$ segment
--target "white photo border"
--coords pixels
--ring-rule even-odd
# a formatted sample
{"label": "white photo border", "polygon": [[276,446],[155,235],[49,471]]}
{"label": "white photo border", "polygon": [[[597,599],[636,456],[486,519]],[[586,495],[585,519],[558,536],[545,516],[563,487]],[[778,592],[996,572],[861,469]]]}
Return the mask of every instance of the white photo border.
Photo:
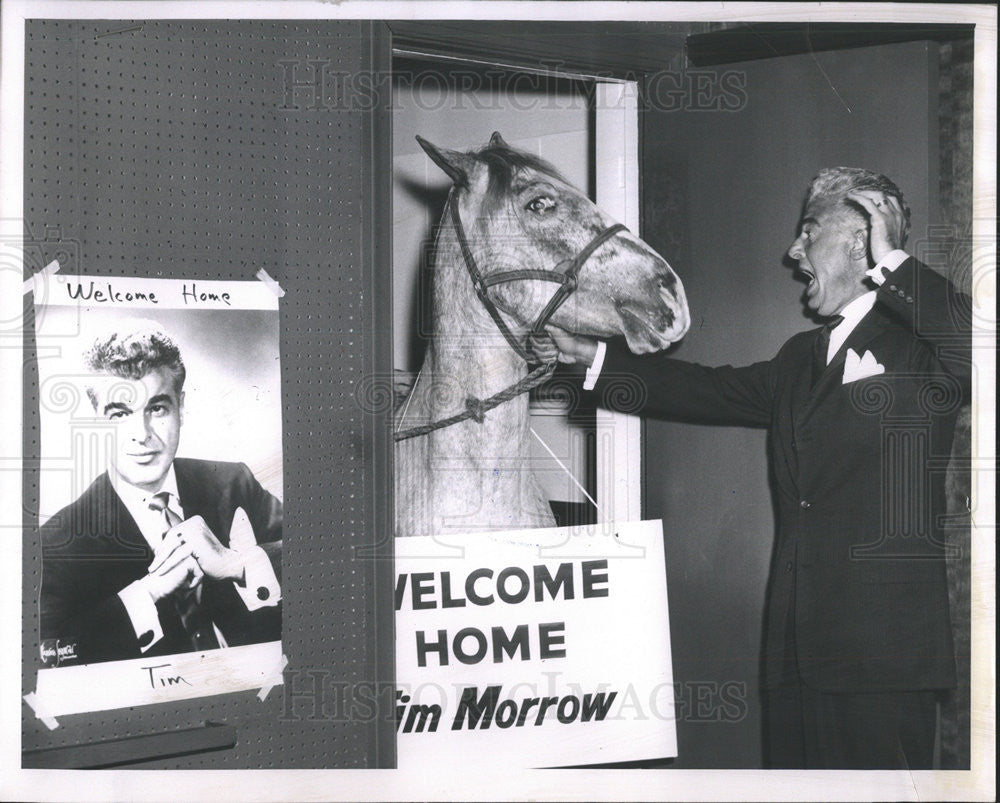
{"label": "white photo border", "polygon": [[[497,799],[740,799],[914,799],[992,800],[995,795],[995,473],[985,469],[974,476],[973,571],[973,691],[972,770],[963,772],[851,772],[643,770],[506,771],[505,767],[415,774],[391,770],[267,771],[107,771],[93,774],[20,770],[20,678],[18,662],[4,661],[0,697],[0,795],[24,799],[154,799],[167,787],[174,799],[208,800],[237,788],[246,799]],[[2,93],[0,234],[21,237],[22,204],[24,20],[32,18],[99,19],[388,19],[661,20],[975,23],[974,236],[980,242],[996,243],[996,85],[997,17],[996,6],[889,3],[746,3],[412,2],[200,2],[64,2],[9,0],[2,5]],[[21,420],[21,272],[0,265],[0,357],[6,392],[0,396],[2,491],[0,525],[7,534],[21,532],[21,434],[12,423]],[[987,381],[979,390],[973,434],[978,457],[995,465],[995,384]],[[975,282],[980,313],[995,333],[996,247],[981,266],[982,280]],[[21,610],[20,549],[18,545],[1,565],[0,583],[6,610]],[[19,616],[0,619],[0,645],[20,645]],[[995,377],[995,352],[980,349],[975,356],[980,376]]]}

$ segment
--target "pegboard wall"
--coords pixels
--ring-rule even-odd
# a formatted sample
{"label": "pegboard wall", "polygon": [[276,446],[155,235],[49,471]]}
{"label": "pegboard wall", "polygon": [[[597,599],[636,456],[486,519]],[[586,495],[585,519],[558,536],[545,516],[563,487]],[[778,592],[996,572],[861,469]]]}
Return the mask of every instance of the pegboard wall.
{"label": "pegboard wall", "polygon": [[[382,421],[359,410],[354,389],[372,371],[391,369],[391,345],[384,335],[373,233],[379,225],[378,173],[371,153],[378,134],[370,95],[356,103],[350,81],[310,82],[318,73],[354,75],[376,71],[378,25],[362,21],[287,22],[279,21],[100,21],[30,20],[25,29],[24,231],[42,266],[58,255],[67,274],[251,281],[261,266],[287,291],[280,303],[284,457],[283,648],[290,661],[283,687],[275,687],[262,703],[254,691],[63,718],[51,732],[24,706],[22,748],[32,750],[194,727],[209,719],[237,727],[238,744],[233,749],[136,765],[151,768],[358,768],[375,766],[394,728],[375,712],[376,684],[391,684],[391,593],[382,607],[376,587],[387,563],[358,555],[390,534],[382,456]],[[40,551],[35,511],[38,507],[38,386],[30,296],[26,299],[24,444],[25,474],[23,691],[35,689]]]}

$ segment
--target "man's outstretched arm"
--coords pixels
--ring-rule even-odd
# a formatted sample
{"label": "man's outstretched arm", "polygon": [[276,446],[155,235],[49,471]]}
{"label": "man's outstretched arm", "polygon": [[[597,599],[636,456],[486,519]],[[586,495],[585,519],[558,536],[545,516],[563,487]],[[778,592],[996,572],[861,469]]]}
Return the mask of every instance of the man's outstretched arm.
{"label": "man's outstretched arm", "polygon": [[[659,355],[636,355],[613,343],[608,343],[602,365],[591,371],[591,377],[600,371],[592,386],[599,405],[605,408],[639,415],[674,419],[693,422],[766,427],[770,422],[777,381],[776,359],[738,368],[730,366],[708,367]],[[560,361],[590,368],[599,352],[597,341],[549,327]]]}

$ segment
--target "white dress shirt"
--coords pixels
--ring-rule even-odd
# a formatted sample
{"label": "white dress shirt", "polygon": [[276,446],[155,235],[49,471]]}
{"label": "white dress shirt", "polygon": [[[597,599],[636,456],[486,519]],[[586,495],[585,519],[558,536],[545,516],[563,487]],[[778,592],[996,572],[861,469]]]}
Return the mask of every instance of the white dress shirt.
{"label": "white dress shirt", "polygon": [[593,390],[600,375],[605,357],[606,353],[606,343],[603,341],[598,341],[597,346],[597,351],[593,360],[586,373],[583,388],[586,390]]}
{"label": "white dress shirt", "polygon": [[830,338],[826,358],[826,364],[829,365],[834,356],[865,315],[871,310],[876,301],[877,291],[869,291],[848,303],[839,313],[842,318],[841,322],[830,330]]}
{"label": "white dress shirt", "polygon": [[[829,365],[836,353],[864,317],[872,308],[876,301],[877,291],[873,290],[849,302],[838,314],[844,319],[830,331],[830,340],[825,363]],[[893,272],[908,258],[908,254],[904,251],[897,249],[889,253],[876,265],[865,273],[876,285],[881,286],[886,279],[882,270]]]}
{"label": "white dress shirt", "polygon": [[877,286],[881,286],[886,279],[883,270],[891,272],[895,271],[905,260],[909,258],[909,254],[901,249],[897,249],[890,252],[878,263],[866,273]]}
{"label": "white dress shirt", "polygon": [[[847,305],[839,313],[844,319],[838,326],[832,329],[827,355],[827,365],[860,321],[875,304],[877,291],[872,291],[855,299]],[[894,272],[909,256],[905,251],[897,249],[892,251],[866,273],[877,286],[881,286],[886,278],[882,270]],[[606,342],[598,341],[596,354],[585,375],[583,389],[590,390],[594,388],[602,370],[606,352]]]}
{"label": "white dress shirt", "polygon": [[[166,527],[164,513],[150,508],[149,504],[155,493],[168,492],[167,507],[183,521],[185,516],[180,502],[175,471],[172,464],[157,491],[147,491],[131,485],[109,472],[113,487],[153,552],[157,551]],[[280,587],[268,555],[257,545],[243,551],[245,562],[245,581],[243,585],[234,582],[235,589],[249,611],[278,604],[281,599]],[[164,636],[155,604],[138,579],[117,593],[128,614],[140,644],[140,650],[144,653]],[[213,622],[213,629],[221,647],[228,646],[223,635]],[[257,590],[262,587],[267,588],[266,600],[261,600]]]}

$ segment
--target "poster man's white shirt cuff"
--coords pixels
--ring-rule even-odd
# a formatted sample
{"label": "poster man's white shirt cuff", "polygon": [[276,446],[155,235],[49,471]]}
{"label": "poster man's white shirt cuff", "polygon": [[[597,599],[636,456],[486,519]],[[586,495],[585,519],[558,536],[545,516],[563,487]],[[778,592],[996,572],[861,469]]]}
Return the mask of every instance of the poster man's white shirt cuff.
{"label": "poster man's white shirt cuff", "polygon": [[899,249],[890,252],[876,265],[866,273],[876,285],[880,286],[885,282],[886,278],[883,271],[893,272],[909,257],[908,253]]}
{"label": "poster man's white shirt cuff", "polygon": [[235,588],[249,611],[253,611],[265,607],[274,607],[281,601],[281,590],[271,562],[266,553],[258,545],[247,550],[243,553],[245,558],[245,585],[235,584]]}
{"label": "poster man's white shirt cuff", "polygon": [[[234,582],[234,587],[249,611],[275,606],[281,601],[281,590],[271,562],[264,550],[256,546],[245,551],[245,587]],[[149,595],[141,586],[138,580],[120,591],[118,595],[123,604],[130,619],[136,636],[140,641],[140,650],[143,654],[164,636],[156,607]]]}
{"label": "poster man's white shirt cuff", "polygon": [[[140,651],[144,653],[164,636],[155,604],[147,591],[140,585],[141,581],[137,580],[120,591],[118,595],[123,604],[130,619],[136,636],[140,641]],[[152,633],[152,639],[142,637],[148,633]]]}
{"label": "poster man's white shirt cuff", "polygon": [[593,390],[600,375],[605,357],[606,353],[606,343],[603,341],[598,341],[596,354],[591,364],[586,373],[583,388],[585,390]]}

